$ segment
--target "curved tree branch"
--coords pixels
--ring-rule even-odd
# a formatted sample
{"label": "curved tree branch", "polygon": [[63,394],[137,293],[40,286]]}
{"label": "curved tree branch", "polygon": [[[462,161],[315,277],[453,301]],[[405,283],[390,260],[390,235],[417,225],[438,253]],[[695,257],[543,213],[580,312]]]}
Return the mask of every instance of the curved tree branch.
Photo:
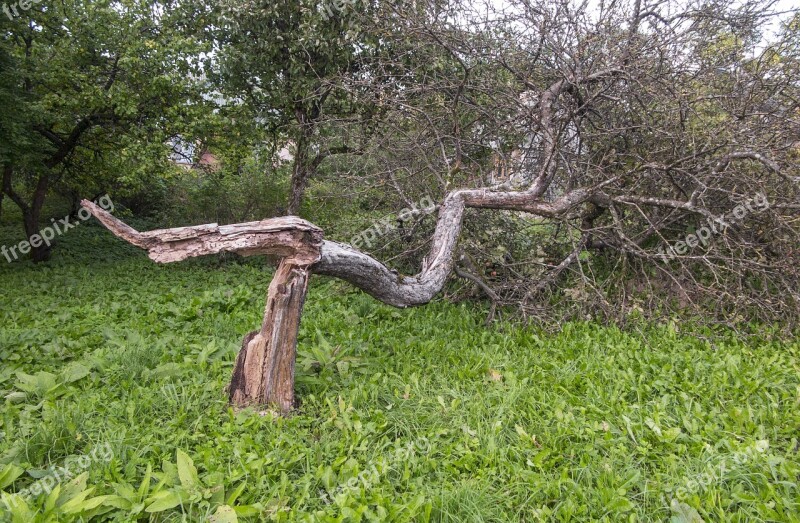
{"label": "curved tree branch", "polygon": [[530,212],[542,216],[555,216],[563,214],[595,196],[595,192],[588,189],[575,189],[553,202],[540,201],[533,191],[507,192],[494,192],[484,189],[452,191],[445,199],[441,207],[429,254],[424,259],[421,272],[414,276],[404,276],[388,268],[380,262],[346,244],[322,239],[322,230],[304,220],[293,216],[225,226],[213,224],[140,233],[125,224],[95,204],[86,200],[80,202],[116,235],[148,251],[152,260],[162,263],[178,261],[191,257],[228,251],[243,255],[274,254],[291,258],[294,264],[309,267],[312,272],[344,279],[382,302],[398,307],[421,305],[428,302],[440,291],[452,269],[454,261],[454,251],[461,230],[465,208],[501,209]]}

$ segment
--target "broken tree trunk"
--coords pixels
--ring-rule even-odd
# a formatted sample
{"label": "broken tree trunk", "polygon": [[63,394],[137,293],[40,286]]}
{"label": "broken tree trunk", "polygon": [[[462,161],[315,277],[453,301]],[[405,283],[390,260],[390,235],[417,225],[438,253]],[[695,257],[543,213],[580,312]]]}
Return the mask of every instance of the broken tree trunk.
{"label": "broken tree trunk", "polygon": [[295,217],[286,217],[227,226],[212,224],[139,233],[92,202],[85,200],[81,204],[116,235],[148,251],[150,258],[160,263],[176,262],[191,257],[224,252],[234,252],[243,256],[266,254],[281,256],[281,260],[268,290],[267,301],[261,329],[246,336],[238,356],[229,388],[230,402],[235,406],[272,405],[284,413],[290,412],[294,405],[294,374],[297,339],[302,310],[308,286],[309,266],[320,259],[322,231],[310,223]]}
{"label": "broken tree trunk", "polygon": [[231,404],[238,406],[261,405],[276,405],[284,414],[294,408],[294,373],[299,325],[308,285],[308,270],[284,258],[280,263],[269,287],[266,308],[261,329],[246,336],[237,358],[229,389]]}
{"label": "broken tree trunk", "polygon": [[148,251],[150,258],[159,263],[173,262],[196,256],[232,251],[241,255],[272,254],[282,258],[268,293],[266,308],[261,330],[246,336],[236,362],[229,390],[231,402],[237,406],[274,405],[286,414],[294,405],[294,367],[298,330],[310,272],[323,274],[346,280],[382,302],[398,307],[408,307],[427,303],[440,291],[453,267],[453,254],[462,225],[464,211],[466,207],[521,210],[544,216],[558,216],[598,196],[588,189],[576,189],[551,202],[539,200],[540,188],[526,191],[457,190],[450,193],[441,205],[429,255],[425,258],[421,272],[414,276],[399,275],[375,259],[345,244],[323,240],[321,228],[294,216],[223,226],[212,224],[139,233],[87,199],[81,203],[116,235]]}

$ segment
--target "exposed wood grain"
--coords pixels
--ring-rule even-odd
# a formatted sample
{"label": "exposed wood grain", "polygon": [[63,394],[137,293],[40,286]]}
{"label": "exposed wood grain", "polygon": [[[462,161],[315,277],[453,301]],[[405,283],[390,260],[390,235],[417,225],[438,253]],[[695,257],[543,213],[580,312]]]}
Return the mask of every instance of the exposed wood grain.
{"label": "exposed wood grain", "polygon": [[229,390],[231,404],[239,407],[258,405],[274,405],[283,413],[289,413],[294,407],[294,373],[297,339],[302,310],[308,286],[308,271],[284,259],[277,269],[269,288],[263,323],[260,331],[248,334],[243,343],[242,349],[238,354]]}
{"label": "exposed wood grain", "polygon": [[223,226],[212,224],[142,232],[138,232],[97,205],[85,199],[81,204],[116,235],[137,246],[147,250],[150,258],[159,263],[170,263],[193,257],[226,252],[232,252],[244,256],[268,254],[284,257],[301,266],[308,265],[319,260],[322,230],[310,223],[297,217],[291,216]]}

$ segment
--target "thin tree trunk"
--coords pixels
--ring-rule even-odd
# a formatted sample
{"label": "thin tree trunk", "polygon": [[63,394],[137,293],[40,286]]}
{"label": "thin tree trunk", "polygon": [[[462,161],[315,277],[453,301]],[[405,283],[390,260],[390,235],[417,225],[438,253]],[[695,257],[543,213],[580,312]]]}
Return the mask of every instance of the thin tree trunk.
{"label": "thin tree trunk", "polygon": [[310,124],[306,123],[306,117],[300,114],[298,118],[301,128],[297,141],[291,181],[291,191],[287,211],[288,215],[299,216],[304,195],[310,179],[312,175],[312,161],[309,154],[309,150],[313,128]]}
{"label": "thin tree trunk", "polygon": [[303,198],[308,182],[310,175],[307,160],[307,152],[304,147],[302,150],[298,144],[297,154],[294,165],[291,181],[291,191],[287,211],[287,215],[299,216]]}
{"label": "thin tree trunk", "polygon": [[47,261],[51,255],[51,247],[42,243],[40,238],[36,241],[31,241],[34,235],[39,235],[39,221],[49,186],[49,177],[45,174],[41,174],[37,182],[32,201],[30,205],[13,189],[12,178],[14,169],[12,165],[6,164],[3,169],[2,192],[10,198],[22,211],[23,219],[23,227],[30,246],[30,257],[35,262]]}
{"label": "thin tree trunk", "polygon": [[49,185],[49,180],[46,174],[42,174],[39,179],[33,197],[32,204],[27,209],[23,211],[23,223],[26,235],[31,246],[30,256],[32,261],[37,263],[46,261],[50,259],[52,252],[52,245],[47,245],[42,242],[40,236],[36,242],[32,240],[34,234],[38,236],[40,231],[39,227],[40,223],[41,213]]}
{"label": "thin tree trunk", "polygon": [[308,270],[283,258],[269,287],[263,323],[260,331],[251,333],[246,337],[237,358],[229,389],[230,402],[239,408],[254,405],[274,405],[284,414],[294,409],[294,373],[299,325],[308,285]]}
{"label": "thin tree trunk", "polygon": [[2,205],[4,200],[6,196],[6,185],[10,186],[11,182],[11,178],[13,173],[13,167],[10,163],[6,163],[3,167],[3,178],[0,182],[0,218],[2,218]]}

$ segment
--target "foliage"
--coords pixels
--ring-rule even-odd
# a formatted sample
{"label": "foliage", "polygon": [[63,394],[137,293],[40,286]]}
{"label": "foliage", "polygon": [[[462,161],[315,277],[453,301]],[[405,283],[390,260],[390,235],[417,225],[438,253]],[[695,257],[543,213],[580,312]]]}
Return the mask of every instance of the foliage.
{"label": "foliage", "polygon": [[216,154],[221,163],[220,169],[195,169],[177,174],[166,181],[165,188],[168,198],[156,211],[161,220],[174,226],[182,226],[188,224],[217,223],[225,224],[259,220],[284,215],[287,197],[288,175],[284,166],[274,164],[270,158],[255,153],[245,157],[236,157]]}
{"label": "foliage", "polygon": [[[198,56],[211,47],[197,36],[198,26],[202,26],[203,14],[191,11],[184,2],[168,2],[153,6],[140,2],[85,1],[73,0],[25,10],[2,31],[2,55],[8,55],[14,74],[4,71],[2,76],[12,82],[0,95],[3,114],[13,114],[12,125],[3,125],[0,162],[4,169],[3,192],[22,209],[28,237],[36,233],[43,203],[49,191],[56,191],[77,201],[109,192],[120,197],[143,189],[169,172],[167,140],[180,132],[193,137],[209,114],[211,105],[206,101]],[[39,262],[47,258],[50,249],[36,248],[31,252]]]}
{"label": "foliage", "polygon": [[293,150],[292,188],[287,210],[288,214],[299,214],[304,191],[326,158],[341,154],[361,152],[365,135],[375,128],[380,114],[371,90],[376,85],[386,85],[387,81],[379,71],[373,69],[373,63],[384,43],[368,21],[388,12],[388,8],[357,0],[343,0],[329,3],[304,0],[270,2],[259,0],[227,0],[221,3],[214,37],[220,48],[213,75],[220,89],[232,103],[231,111],[252,120],[279,145],[291,145]]}

